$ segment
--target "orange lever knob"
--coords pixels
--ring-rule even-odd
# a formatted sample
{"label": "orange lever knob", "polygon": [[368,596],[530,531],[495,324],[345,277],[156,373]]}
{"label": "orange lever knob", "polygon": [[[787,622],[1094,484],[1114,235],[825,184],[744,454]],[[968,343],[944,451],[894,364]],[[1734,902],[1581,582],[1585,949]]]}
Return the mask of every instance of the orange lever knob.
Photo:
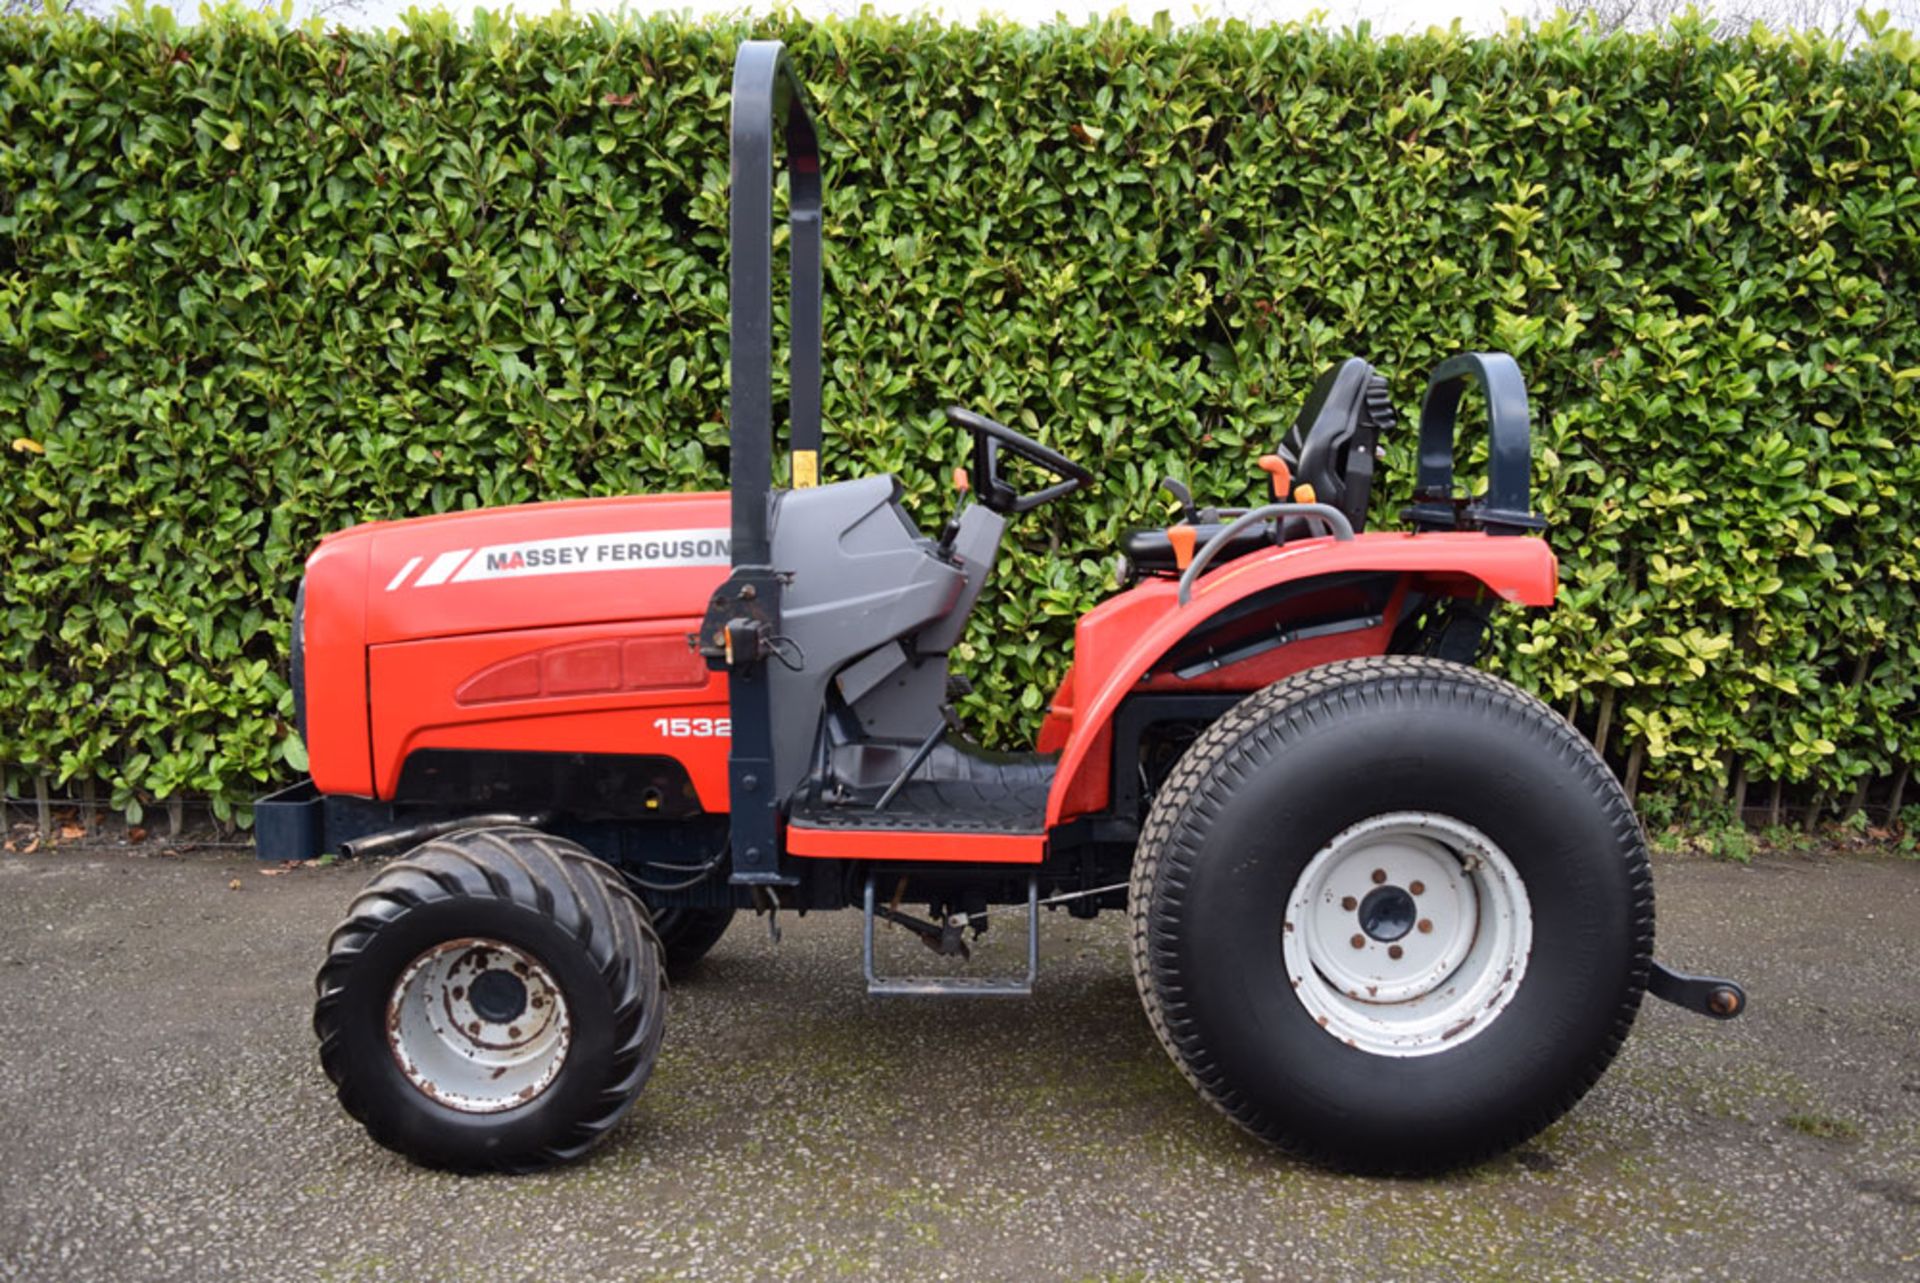
{"label": "orange lever knob", "polygon": [[956,491],[964,494],[970,490],[970,479],[967,470],[963,467],[956,466],[953,470],[953,484]]}
{"label": "orange lever knob", "polygon": [[1192,562],[1196,550],[1197,530],[1189,524],[1181,523],[1168,528],[1166,533],[1174,554],[1176,568],[1184,572]]}
{"label": "orange lever knob", "polygon": [[1291,483],[1291,470],[1285,459],[1277,454],[1267,454],[1258,458],[1258,466],[1270,475],[1275,499],[1283,501],[1287,499]]}

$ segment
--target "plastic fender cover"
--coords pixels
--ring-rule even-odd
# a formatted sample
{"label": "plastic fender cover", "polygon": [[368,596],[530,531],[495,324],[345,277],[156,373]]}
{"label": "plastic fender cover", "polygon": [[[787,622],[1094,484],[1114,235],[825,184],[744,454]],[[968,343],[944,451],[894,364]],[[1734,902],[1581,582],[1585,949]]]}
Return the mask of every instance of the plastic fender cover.
{"label": "plastic fender cover", "polygon": [[[1369,532],[1348,541],[1309,539],[1236,560],[1200,578],[1187,605],[1178,605],[1173,581],[1156,579],[1110,599],[1083,618],[1075,638],[1075,723],[1062,754],[1048,803],[1047,823],[1050,828],[1077,813],[1087,798],[1105,798],[1103,735],[1122,701],[1160,657],[1209,617],[1253,594],[1282,583],[1350,572],[1393,572],[1479,584],[1503,600],[1534,607],[1551,606],[1557,593],[1557,559],[1545,540],[1470,533],[1413,534],[1400,532]],[[1098,779],[1081,780],[1091,770]]]}

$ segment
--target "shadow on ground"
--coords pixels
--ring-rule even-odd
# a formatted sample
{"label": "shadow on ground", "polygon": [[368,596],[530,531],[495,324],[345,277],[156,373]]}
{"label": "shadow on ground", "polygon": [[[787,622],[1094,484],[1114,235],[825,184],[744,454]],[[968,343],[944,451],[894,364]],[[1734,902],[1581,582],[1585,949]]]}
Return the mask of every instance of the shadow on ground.
{"label": "shadow on ground", "polygon": [[1920,1275],[1920,1026],[1911,943],[1920,937],[1920,864],[1890,860],[1660,863],[1661,956],[1740,977],[1754,998],[1750,1016],[1728,1027],[1651,1005],[1614,1070],[1573,1114],[1519,1154],[1438,1182],[1368,1182],[1302,1168],[1250,1141],[1199,1102],[1151,1038],[1133,993],[1121,920],[1047,919],[1041,990],[1031,1001],[869,1000],[859,981],[857,916],[787,919],[780,947],[743,918],[700,973],[673,993],[666,1053],[642,1101],[608,1146],[582,1165],[533,1177],[464,1179],[418,1170],[372,1145],[332,1102],[306,1029],[311,975],[329,928],[368,870],[348,867],[262,877],[243,859],[144,859],[68,850],[0,858],[0,1111],[10,1143],[0,1179],[0,1278],[41,1279],[1023,1279],[1910,1279]]}

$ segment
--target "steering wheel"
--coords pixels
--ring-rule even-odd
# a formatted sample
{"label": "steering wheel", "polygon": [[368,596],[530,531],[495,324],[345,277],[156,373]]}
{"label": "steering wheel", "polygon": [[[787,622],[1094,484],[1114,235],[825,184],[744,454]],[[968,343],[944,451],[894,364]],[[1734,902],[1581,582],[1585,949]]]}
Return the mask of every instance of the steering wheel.
{"label": "steering wheel", "polygon": [[[1045,503],[1093,484],[1093,474],[1067,457],[1002,424],[958,406],[946,407],[947,420],[973,434],[973,485],[980,504],[1001,515],[1025,513]],[[1061,480],[1036,491],[1022,495],[1000,478],[998,460],[1001,447]]]}

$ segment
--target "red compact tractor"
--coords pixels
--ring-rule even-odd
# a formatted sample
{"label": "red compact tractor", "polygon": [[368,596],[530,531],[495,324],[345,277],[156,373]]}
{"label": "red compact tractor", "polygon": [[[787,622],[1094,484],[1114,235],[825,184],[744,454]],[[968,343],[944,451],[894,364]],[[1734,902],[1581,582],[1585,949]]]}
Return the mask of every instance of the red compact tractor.
{"label": "red compact tractor", "polygon": [[[1622,1045],[1645,990],[1723,1019],[1745,1005],[1738,985],[1669,971],[1653,961],[1653,889],[1640,824],[1605,762],[1571,725],[1534,698],[1471,666],[1494,605],[1552,606],[1558,568],[1529,504],[1528,402],[1515,362],[1497,353],[1453,357],[1435,371],[1420,415],[1418,475],[1403,530],[1364,532],[1379,436],[1395,426],[1384,380],[1359,359],[1328,370],[1266,469],[1274,501],[1245,509],[1202,506],[1170,480],[1182,519],[1127,538],[1124,588],[1079,619],[1070,668],[1027,753],[989,753],[962,737],[951,703],[966,681],[949,666],[1009,521],[1091,484],[1086,467],[980,413],[946,411],[971,441],[971,481],[935,534],[924,533],[888,474],[820,483],[821,175],[807,97],[777,42],[740,47],[732,93],[731,492],[566,501],[359,526],[326,538],[308,562],[296,609],[292,670],[313,779],[258,806],[262,856],[396,852],[353,903],[317,977],[320,1057],[345,1106],[380,1143],[436,1167],[523,1170],[579,1155],[607,1133],[640,1093],[662,1043],[664,974],[709,950],[737,911],[856,909],[865,915],[866,982],[872,994],[1026,994],[1038,968],[1038,909],[1129,915],[1134,972],[1152,1029],[1195,1088],[1235,1122],[1297,1156],[1350,1170],[1413,1173],[1472,1163],[1534,1135],[1580,1099]],[[1024,920],[1025,975],[880,976],[872,945],[881,920],[956,958],[992,917]],[[783,147],[791,213],[790,489],[773,478],[772,230],[776,132]],[[1483,393],[1491,439],[1484,497],[1458,498],[1453,477],[1455,411],[1469,384]]]}

